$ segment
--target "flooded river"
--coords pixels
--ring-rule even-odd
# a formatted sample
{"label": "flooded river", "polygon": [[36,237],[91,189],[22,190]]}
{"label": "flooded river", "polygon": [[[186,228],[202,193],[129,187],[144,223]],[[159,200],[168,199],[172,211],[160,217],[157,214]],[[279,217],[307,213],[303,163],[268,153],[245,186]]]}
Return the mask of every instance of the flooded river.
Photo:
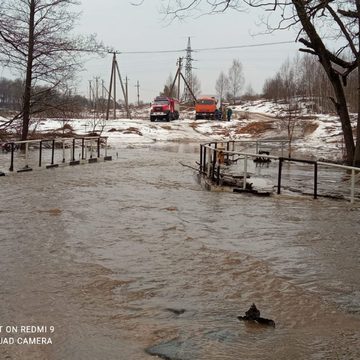
{"label": "flooded river", "polygon": [[[265,197],[204,191],[196,181],[193,171],[178,162],[193,164],[199,158],[198,146],[176,145],[168,147],[121,149],[111,162],[29,172],[0,178],[1,205],[0,212],[1,236],[0,269],[0,359],[102,359],[138,360],[156,358],[148,353],[158,354],[167,359],[195,360],[244,359],[360,359],[360,208],[348,202],[297,196]],[[238,321],[237,316],[243,315],[253,302],[259,308],[263,317],[274,319],[276,328]],[[17,344],[19,338],[49,338],[52,344],[32,345]],[[20,326],[34,326],[38,329],[31,333]],[[16,344],[5,344],[12,337]]]}

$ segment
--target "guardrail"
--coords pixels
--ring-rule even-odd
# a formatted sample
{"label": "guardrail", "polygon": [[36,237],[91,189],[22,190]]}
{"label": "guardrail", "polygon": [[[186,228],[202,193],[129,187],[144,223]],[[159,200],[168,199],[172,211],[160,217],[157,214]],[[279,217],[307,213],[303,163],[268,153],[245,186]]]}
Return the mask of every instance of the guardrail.
{"label": "guardrail", "polygon": [[[10,154],[10,162],[9,171],[13,172],[15,168],[15,150],[20,147],[24,147],[24,166],[16,171],[19,172],[30,171],[33,169],[29,163],[29,145],[37,145],[38,153],[38,167],[42,167],[43,163],[43,156],[44,144],[50,143],[51,149],[50,164],[46,164],[46,168],[51,168],[58,167],[60,163],[55,163],[55,153],[56,145],[61,144],[62,152],[62,159],[61,163],[65,164],[67,162],[65,149],[70,147],[71,151],[68,161],[69,165],[76,165],[80,164],[80,160],[86,161],[90,163],[95,162],[101,157],[101,142],[104,142],[104,152],[103,157],[105,161],[113,159],[107,155],[107,137],[103,136],[86,136],[84,137],[62,138],[42,139],[19,141],[14,141],[5,143],[4,146]],[[75,158],[75,148],[81,146],[81,155],[79,160]],[[88,159],[88,151],[90,155]]]}
{"label": "guardrail", "polygon": [[[356,175],[360,172],[360,168],[342,165],[321,161],[283,157],[284,145],[289,142],[286,140],[266,140],[252,141],[242,140],[240,141],[230,141],[226,142],[222,141],[216,142],[212,142],[200,145],[200,156],[199,173],[211,179],[215,184],[220,185],[221,181],[221,168],[226,164],[231,164],[237,156],[237,160],[243,160],[243,169],[242,176],[244,180],[242,185],[244,191],[246,188],[246,179],[248,175],[248,160],[254,158],[260,158],[278,161],[277,188],[277,193],[281,194],[282,178],[282,170],[284,162],[309,164],[314,166],[313,177],[313,196],[315,200],[318,196],[318,172],[320,167],[324,168],[329,167],[342,169],[351,172],[350,191],[350,202],[354,204],[355,198],[355,193]],[[259,154],[261,146],[268,144],[276,145],[276,143],[280,144],[279,149],[281,156],[268,155],[263,153]],[[245,144],[255,144],[256,153],[252,153],[235,150],[237,144]]]}

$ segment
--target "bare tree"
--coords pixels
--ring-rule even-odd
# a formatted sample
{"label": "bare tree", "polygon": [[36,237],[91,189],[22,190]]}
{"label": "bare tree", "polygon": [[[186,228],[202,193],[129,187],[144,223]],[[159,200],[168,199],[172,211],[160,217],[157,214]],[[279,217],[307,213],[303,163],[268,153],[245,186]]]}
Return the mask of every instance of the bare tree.
{"label": "bare tree", "polygon": [[[94,37],[71,37],[70,34],[79,15],[70,11],[70,7],[79,4],[76,0],[2,0],[0,7],[0,62],[4,65],[10,67],[12,71],[24,79],[24,84],[22,100],[22,109],[20,115],[22,119],[22,130],[21,139],[26,140],[28,136],[30,117],[35,104],[48,92],[68,82],[81,67],[80,57],[84,51],[89,52],[99,51],[101,47],[96,42]],[[47,84],[47,90],[42,86],[40,92],[36,93],[36,85],[43,85]]]}
{"label": "bare tree", "polygon": [[227,76],[223,73],[225,72],[221,72],[216,82],[215,87],[216,93],[221,103],[223,102],[225,95],[228,90],[229,86],[229,82]]}
{"label": "bare tree", "polygon": [[231,68],[229,69],[228,76],[228,92],[233,102],[235,105],[237,97],[240,95],[240,92],[244,84],[244,78],[242,66],[241,62],[237,59],[234,59]]}
{"label": "bare tree", "polygon": [[280,71],[280,75],[283,88],[283,97],[288,103],[295,96],[296,92],[297,85],[295,75],[295,69],[290,63],[289,59],[281,66]]}
{"label": "bare tree", "polygon": [[251,84],[248,84],[246,87],[245,94],[244,94],[246,97],[251,98],[255,96],[256,96],[256,95],[253,88]]}
{"label": "bare tree", "polygon": [[172,85],[174,80],[172,74],[170,73],[167,79],[163,90],[160,94],[161,95],[166,96],[173,97],[174,95],[175,90],[171,91]]}
{"label": "bare tree", "polygon": [[292,152],[292,142],[294,134],[295,127],[299,124],[299,120],[300,110],[296,102],[292,104],[293,103],[288,103],[287,108],[284,113],[284,114],[277,116],[280,121],[280,128],[286,130],[288,141],[288,157],[291,158]]}

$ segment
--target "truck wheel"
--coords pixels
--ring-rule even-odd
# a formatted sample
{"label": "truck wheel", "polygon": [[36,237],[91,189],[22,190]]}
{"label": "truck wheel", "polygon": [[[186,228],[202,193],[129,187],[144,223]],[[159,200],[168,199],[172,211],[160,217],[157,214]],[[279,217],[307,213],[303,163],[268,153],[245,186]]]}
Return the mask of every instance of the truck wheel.
{"label": "truck wheel", "polygon": [[150,116],[150,121],[153,122],[155,121],[155,118],[151,117]]}
{"label": "truck wheel", "polygon": [[168,123],[170,120],[170,114],[169,114],[167,115],[166,115],[165,119]]}

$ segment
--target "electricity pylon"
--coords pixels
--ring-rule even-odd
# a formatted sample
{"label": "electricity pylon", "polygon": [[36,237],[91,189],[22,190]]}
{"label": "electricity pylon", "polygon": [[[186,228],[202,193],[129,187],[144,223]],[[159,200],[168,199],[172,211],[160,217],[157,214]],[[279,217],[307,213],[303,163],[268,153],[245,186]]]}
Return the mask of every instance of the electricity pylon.
{"label": "electricity pylon", "polygon": [[192,60],[193,62],[192,55],[192,51],[191,46],[190,37],[188,37],[188,42],[186,52],[186,56],[185,61],[186,59],[185,70],[185,78],[188,85],[184,87],[184,95],[183,93],[184,102],[191,102],[192,96],[190,92],[190,88],[191,90],[193,86],[192,71]]}

